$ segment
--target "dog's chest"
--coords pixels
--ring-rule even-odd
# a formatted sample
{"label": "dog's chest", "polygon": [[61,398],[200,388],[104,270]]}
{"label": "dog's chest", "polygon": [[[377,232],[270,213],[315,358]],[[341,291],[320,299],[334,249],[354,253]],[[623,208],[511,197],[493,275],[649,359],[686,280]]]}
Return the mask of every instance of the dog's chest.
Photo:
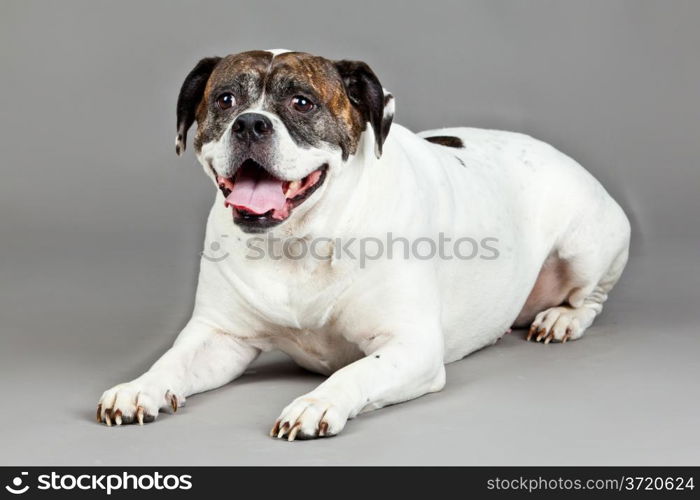
{"label": "dog's chest", "polygon": [[[269,267],[257,274],[252,285],[256,290],[252,304],[259,312],[265,321],[284,328],[315,330],[324,329],[331,317],[334,308],[339,298],[350,282],[349,278],[331,268],[330,263],[316,262],[299,262],[297,263],[282,263],[278,266]],[[257,300],[258,296],[264,300]]]}
{"label": "dog's chest", "polygon": [[243,280],[237,290],[242,291],[250,314],[249,329],[241,333],[251,345],[265,351],[280,349],[305,368],[322,373],[330,373],[362,356],[356,345],[348,341],[335,323],[334,316],[338,302],[352,281],[349,275],[332,266],[329,261],[295,262],[276,261],[272,266],[269,260],[266,265],[249,267],[245,273],[237,275]]}
{"label": "dog's chest", "polygon": [[323,374],[328,375],[362,357],[363,353],[356,344],[350,342],[339,332],[334,329],[332,323],[321,328],[313,329],[274,328],[266,334],[249,342],[261,349],[272,350],[279,350],[286,353],[299,365],[309,370]]}

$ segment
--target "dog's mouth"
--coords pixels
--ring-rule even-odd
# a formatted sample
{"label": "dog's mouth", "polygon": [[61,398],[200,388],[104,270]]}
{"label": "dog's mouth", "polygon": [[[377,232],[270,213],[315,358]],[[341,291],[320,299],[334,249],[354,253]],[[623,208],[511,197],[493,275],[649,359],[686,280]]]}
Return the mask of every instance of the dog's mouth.
{"label": "dog's mouth", "polygon": [[287,219],[291,214],[293,209],[305,201],[325,180],[327,168],[325,164],[302,179],[293,181],[287,181],[277,178],[271,174],[261,165],[251,159],[247,159],[241,165],[232,178],[217,177],[217,182],[225,198],[225,207],[232,207],[234,223],[253,229],[264,229],[280,223]]}

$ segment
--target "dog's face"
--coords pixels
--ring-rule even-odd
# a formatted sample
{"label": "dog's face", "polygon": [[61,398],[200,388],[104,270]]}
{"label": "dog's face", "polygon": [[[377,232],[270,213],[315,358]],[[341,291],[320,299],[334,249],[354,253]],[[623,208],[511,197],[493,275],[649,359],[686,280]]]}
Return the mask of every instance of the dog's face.
{"label": "dog's face", "polygon": [[371,123],[376,153],[378,157],[393,118],[393,97],[384,92],[378,79],[364,62],[334,61],[300,52],[252,51],[221,58],[202,59],[186,78],[179,95],[177,109],[178,131],[175,150],[181,155],[185,148],[187,132],[193,122],[198,122],[193,144],[198,158],[224,194],[226,206],[231,208],[234,222],[247,232],[259,232],[288,220],[299,205],[312,206],[322,196],[330,171],[338,168],[356,153],[361,136]]}

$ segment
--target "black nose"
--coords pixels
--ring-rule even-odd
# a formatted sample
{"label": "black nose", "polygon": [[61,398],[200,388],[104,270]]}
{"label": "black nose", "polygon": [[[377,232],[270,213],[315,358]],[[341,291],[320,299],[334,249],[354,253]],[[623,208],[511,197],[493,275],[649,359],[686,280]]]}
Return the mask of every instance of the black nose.
{"label": "black nose", "polygon": [[237,139],[248,142],[253,142],[263,140],[272,134],[273,130],[272,122],[264,115],[257,113],[244,113],[237,117],[232,126],[232,133]]}

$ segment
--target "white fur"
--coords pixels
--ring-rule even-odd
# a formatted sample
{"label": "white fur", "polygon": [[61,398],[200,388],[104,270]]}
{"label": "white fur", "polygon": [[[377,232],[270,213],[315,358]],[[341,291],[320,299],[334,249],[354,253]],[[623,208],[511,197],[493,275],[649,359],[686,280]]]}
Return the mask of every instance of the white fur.
{"label": "white fur", "polygon": [[[202,259],[193,317],[170,350],[142,377],[104,392],[101,409],[118,406],[124,414],[133,414],[141,403],[153,414],[168,404],[167,394],[184,397],[225,384],[241,374],[260,351],[282,350],[304,367],[331,376],[315,390],[293,401],[280,415],[273,433],[290,439],[337,434],[354,415],[441,389],[445,382],[444,365],[496,341],[518,317],[547,257],[569,261],[577,288],[570,298],[572,307],[542,312],[536,317],[537,326],[550,328],[558,341],[572,324],[574,337],[579,337],[598,312],[626,262],[630,227],[623,212],[597,181],[573,160],[540,141],[516,133],[466,128],[437,130],[419,134],[459,136],[466,146],[458,149],[434,145],[395,123],[386,141],[381,159],[375,158],[372,134],[366,131],[356,155],[339,165],[336,152],[301,151],[283,136],[279,145],[280,159],[275,172],[286,179],[305,175],[322,161],[332,161],[325,185],[291,215],[273,234],[306,238],[385,237],[388,232],[412,239],[444,232],[453,236],[498,237],[499,258],[466,260],[381,258],[362,269],[357,261],[341,258],[331,241],[323,247],[329,259],[250,259],[247,238],[234,224],[219,192],[207,220],[206,242],[218,241],[229,257],[219,261]],[[216,171],[225,176],[228,163],[222,144],[203,147],[200,160],[213,159]]]}
{"label": "white fur", "polygon": [[278,55],[289,52],[291,52],[291,50],[278,48],[279,49],[269,49],[265,51],[268,52],[272,54],[273,58],[277,56]]}

